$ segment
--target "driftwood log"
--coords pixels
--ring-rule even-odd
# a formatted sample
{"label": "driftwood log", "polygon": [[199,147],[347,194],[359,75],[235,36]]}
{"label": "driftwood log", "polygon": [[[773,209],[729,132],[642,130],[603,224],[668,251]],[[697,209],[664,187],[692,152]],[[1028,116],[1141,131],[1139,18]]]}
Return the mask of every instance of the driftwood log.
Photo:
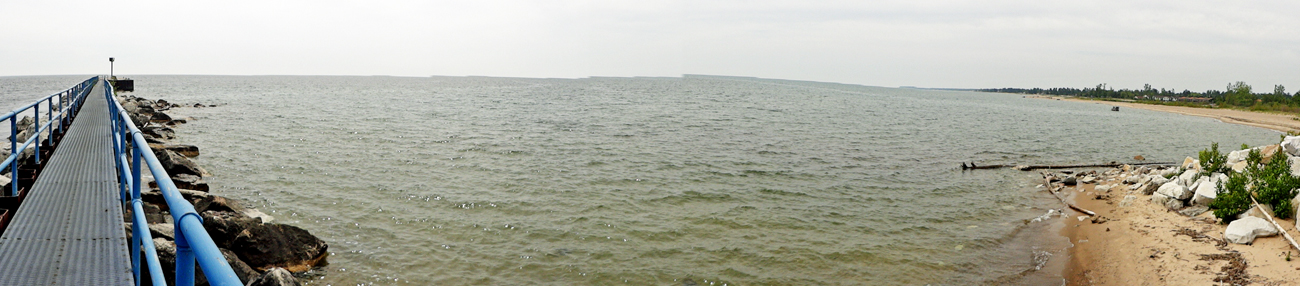
{"label": "driftwood log", "polygon": [[[1286,239],[1294,249],[1300,250],[1300,245],[1290,236],[1288,231],[1276,222],[1273,218],[1271,214],[1264,209],[1260,208],[1260,212],[1264,214],[1269,222],[1273,224],[1278,230]],[[1252,203],[1255,204],[1251,207],[1255,208],[1259,208],[1259,204],[1254,197],[1251,197]]]}
{"label": "driftwood log", "polygon": [[1013,168],[1023,171],[1027,171],[1041,169],[1060,169],[1077,168],[1100,167],[1119,167],[1123,165],[1130,165],[1134,166],[1143,165],[1173,165],[1173,162],[1165,162],[1123,163],[1113,162],[1101,164],[1060,165],[1007,165],[1003,164],[993,165],[976,165],[973,161],[969,164],[962,162],[962,170],[986,169]]}
{"label": "driftwood log", "polygon": [[1050,193],[1055,197],[1063,204],[1070,208],[1090,216],[1098,216],[1095,212],[1082,208],[1068,202],[1062,197],[1058,193],[1056,189],[1053,186],[1050,179],[1046,174],[1042,174],[1045,181],[1045,185]]}

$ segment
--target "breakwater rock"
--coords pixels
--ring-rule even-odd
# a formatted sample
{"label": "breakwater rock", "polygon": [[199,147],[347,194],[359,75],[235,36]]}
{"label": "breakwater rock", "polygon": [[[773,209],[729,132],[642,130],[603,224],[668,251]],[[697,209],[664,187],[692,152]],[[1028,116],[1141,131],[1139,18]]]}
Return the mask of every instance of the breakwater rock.
{"label": "breakwater rock", "polygon": [[[228,198],[209,194],[210,187],[202,178],[212,176],[192,159],[201,155],[199,147],[170,142],[176,138],[174,128],[190,120],[165,113],[170,109],[183,106],[162,100],[152,100],[131,96],[117,98],[135,123],[183,197],[191,202],[202,219],[204,226],[241,280],[252,285],[300,285],[291,275],[327,264],[328,244],[304,229],[290,225],[272,223],[273,217]],[[175,260],[174,225],[168,208],[152,176],[143,173],[142,179],[151,189],[141,193],[146,219],[165,273],[169,278],[174,277]],[[199,274],[195,285],[207,285],[206,280]],[[125,227],[130,238],[130,216],[127,215]],[[208,105],[193,104],[194,108]]]}

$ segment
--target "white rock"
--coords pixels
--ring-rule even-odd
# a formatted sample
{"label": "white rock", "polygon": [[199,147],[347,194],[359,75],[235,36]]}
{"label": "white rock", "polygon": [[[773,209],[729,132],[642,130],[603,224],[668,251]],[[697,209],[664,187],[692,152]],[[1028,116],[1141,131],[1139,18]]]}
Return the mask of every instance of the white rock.
{"label": "white rock", "polygon": [[1154,204],[1163,206],[1164,205],[1169,201],[1173,199],[1163,194],[1161,194],[1157,192],[1158,193],[1153,193],[1150,198],[1151,202]]}
{"label": "white rock", "polygon": [[[1126,195],[1123,199],[1119,204],[1119,207],[1127,207],[1131,205],[1133,201],[1137,199],[1137,195]],[[1297,222],[1297,224],[1300,224],[1300,222]]]}
{"label": "white rock", "polygon": [[1194,163],[1198,160],[1191,157],[1186,157],[1182,164],[1179,166],[1184,169],[1188,169],[1193,168]]}
{"label": "white rock", "polygon": [[1288,136],[1283,139],[1281,144],[1281,148],[1283,152],[1289,155],[1294,156],[1300,156],[1300,136]]}
{"label": "white rock", "polygon": [[1096,183],[1097,179],[1093,176],[1090,175],[1086,176],[1081,179],[1079,179],[1079,183],[1087,184],[1091,184]]}
{"label": "white rock", "polygon": [[1183,187],[1190,186],[1199,176],[1199,172],[1195,170],[1187,169],[1183,174],[1178,177],[1179,182],[1180,180],[1180,185],[1185,186]]}
{"label": "white rock", "polygon": [[1136,184],[1142,178],[1138,175],[1130,175],[1132,176],[1127,176],[1123,181],[1123,183],[1128,184]]}
{"label": "white rock", "polygon": [[1253,148],[1251,149],[1246,149],[1234,151],[1230,152],[1227,156],[1226,160],[1226,164],[1231,165],[1235,164],[1239,162],[1243,162],[1247,157],[1249,153]]}
{"label": "white rock", "polygon": [[1150,195],[1155,192],[1163,185],[1168,183],[1172,183],[1173,180],[1166,179],[1163,177],[1155,176],[1151,176],[1155,178],[1153,178],[1139,189],[1140,192],[1145,195]]}
{"label": "white rock", "polygon": [[1243,213],[1238,215],[1238,219],[1249,217],[1254,217],[1264,219],[1266,219],[1265,212],[1270,216],[1273,214],[1273,210],[1271,206],[1263,204],[1257,206],[1259,207],[1252,207],[1247,211]]}
{"label": "white rock", "polygon": [[1287,158],[1290,168],[1290,172],[1292,176],[1296,176],[1300,177],[1300,157],[1294,157],[1288,156],[1288,158]]}
{"label": "white rock", "polygon": [[1185,187],[1174,182],[1169,182],[1160,186],[1155,193],[1179,200],[1184,200],[1191,197],[1192,193]]}
{"label": "white rock", "polygon": [[1159,174],[1160,176],[1164,177],[1168,177],[1173,175],[1178,174],[1178,168],[1167,168],[1162,170]]}
{"label": "white rock", "polygon": [[1198,184],[1197,188],[1194,189],[1194,194],[1191,200],[1191,203],[1197,205],[1205,205],[1207,206],[1215,200],[1217,196],[1217,182],[1214,180],[1208,180]]}
{"label": "white rock", "polygon": [[1170,199],[1171,200],[1167,200],[1164,206],[1168,209],[1171,210],[1178,210],[1183,209],[1184,205],[1183,201]]}
{"label": "white rock", "polygon": [[1110,192],[1111,188],[1115,185],[1098,185],[1094,187],[1094,191],[1103,193]]}
{"label": "white rock", "polygon": [[1255,217],[1247,217],[1232,221],[1225,230],[1224,239],[1229,242],[1241,244],[1251,244],[1256,237],[1265,237],[1275,235],[1279,232],[1269,222],[1263,219]]}
{"label": "white rock", "polygon": [[1247,162],[1243,161],[1242,161],[1231,165],[1231,169],[1235,172],[1240,173],[1244,172],[1247,166],[1248,166]]}
{"label": "white rock", "polygon": [[[1300,194],[1296,194],[1298,195],[1292,199],[1291,200],[1292,205],[1293,209],[1296,213],[1293,216],[1293,218],[1300,218],[1300,216],[1296,216],[1300,214]],[[1296,219],[1296,225],[1297,229],[1300,229],[1300,219]]]}

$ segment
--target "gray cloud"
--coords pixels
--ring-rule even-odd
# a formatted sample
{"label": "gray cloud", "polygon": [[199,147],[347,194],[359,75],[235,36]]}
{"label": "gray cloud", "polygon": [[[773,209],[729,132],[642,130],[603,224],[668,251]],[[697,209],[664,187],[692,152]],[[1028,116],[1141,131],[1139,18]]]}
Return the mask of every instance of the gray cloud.
{"label": "gray cloud", "polygon": [[1300,40],[1300,19],[1291,14],[1300,4],[1283,1],[970,1],[375,1],[228,1],[190,2],[144,1],[110,4],[89,1],[9,2],[0,5],[0,75],[103,73],[105,56],[120,57],[120,71],[129,74],[306,74],[475,75],[545,77],[622,76],[676,76],[684,73],[737,75],[895,86],[969,87],[1090,86],[1103,82],[1118,87],[1138,87],[1145,83],[1167,88],[1220,89],[1230,81],[1243,80],[1264,90],[1281,83],[1300,90],[1300,56],[1295,48]]}

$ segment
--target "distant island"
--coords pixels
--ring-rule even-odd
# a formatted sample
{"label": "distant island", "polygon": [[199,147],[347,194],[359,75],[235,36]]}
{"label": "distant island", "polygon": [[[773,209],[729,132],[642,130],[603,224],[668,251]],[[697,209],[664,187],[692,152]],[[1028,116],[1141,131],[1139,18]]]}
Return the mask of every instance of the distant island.
{"label": "distant island", "polygon": [[1122,89],[1116,90],[1103,83],[1091,88],[999,88],[977,89],[973,91],[1004,93],[1063,96],[1077,97],[1113,101],[1119,101],[1154,104],[1212,108],[1223,107],[1256,111],[1300,113],[1300,91],[1293,94],[1287,94],[1284,85],[1275,85],[1272,93],[1255,93],[1250,85],[1239,81],[1227,85],[1226,91],[1210,90],[1199,92],[1184,90],[1180,92],[1170,89],[1153,89],[1149,83],[1140,90]]}

